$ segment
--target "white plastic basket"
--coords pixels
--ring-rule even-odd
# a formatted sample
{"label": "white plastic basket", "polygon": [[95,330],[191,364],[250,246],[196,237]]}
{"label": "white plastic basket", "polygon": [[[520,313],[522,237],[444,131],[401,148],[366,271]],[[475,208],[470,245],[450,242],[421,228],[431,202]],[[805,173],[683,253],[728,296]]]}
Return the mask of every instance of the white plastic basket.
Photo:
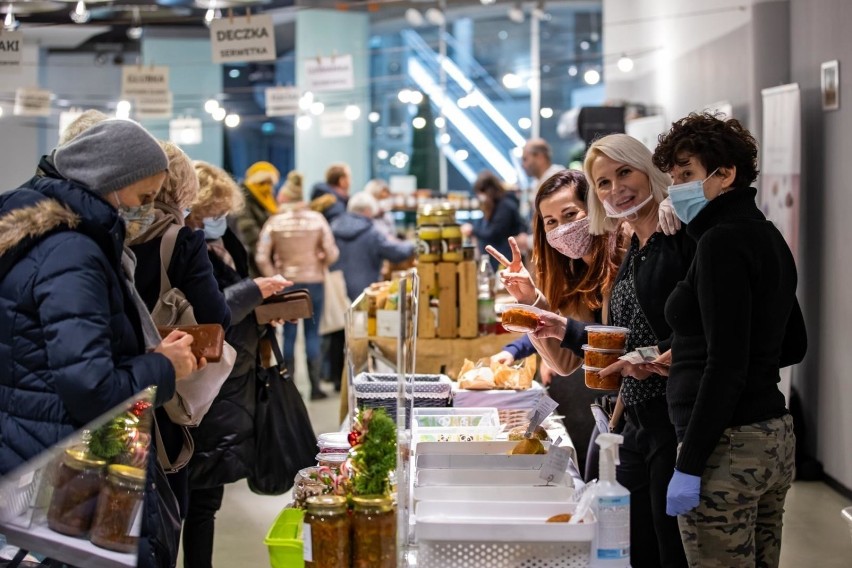
{"label": "white plastic basket", "polygon": [[848,527],[850,531],[850,535],[852,535],[852,507],[846,507],[841,511],[842,517],[846,520]]}
{"label": "white plastic basket", "polygon": [[419,502],[416,511],[416,535],[418,546],[418,568],[553,568],[584,568],[590,565],[590,552],[596,524],[592,516],[582,524],[544,523],[545,519],[552,515],[573,511],[575,505],[566,503],[520,503]]}

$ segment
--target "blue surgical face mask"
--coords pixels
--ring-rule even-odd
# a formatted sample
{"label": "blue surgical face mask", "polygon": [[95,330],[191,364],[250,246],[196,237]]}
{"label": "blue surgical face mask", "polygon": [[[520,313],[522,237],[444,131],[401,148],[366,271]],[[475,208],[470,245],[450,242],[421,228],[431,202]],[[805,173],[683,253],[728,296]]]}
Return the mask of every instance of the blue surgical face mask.
{"label": "blue surgical face mask", "polygon": [[684,183],[671,185],[668,189],[670,198],[676,214],[681,221],[687,224],[693,220],[698,214],[709,202],[705,196],[703,187],[704,183],[714,175],[718,168],[702,180],[696,180]]}
{"label": "blue surgical face mask", "polygon": [[215,218],[204,218],[203,221],[205,237],[208,240],[215,240],[221,238],[227,230],[227,217],[223,215]]}
{"label": "blue surgical face mask", "polygon": [[115,194],[116,198],[118,212],[124,221],[126,230],[125,240],[130,241],[146,231],[153,223],[155,219],[154,202],[134,207],[129,207],[122,204],[118,194]]}

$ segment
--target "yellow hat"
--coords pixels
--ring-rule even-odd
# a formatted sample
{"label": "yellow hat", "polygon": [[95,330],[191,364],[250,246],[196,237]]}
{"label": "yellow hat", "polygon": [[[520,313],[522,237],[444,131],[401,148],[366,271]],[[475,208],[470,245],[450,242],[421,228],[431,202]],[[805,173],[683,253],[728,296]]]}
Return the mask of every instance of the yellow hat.
{"label": "yellow hat", "polygon": [[246,170],[245,177],[248,178],[259,172],[272,172],[276,177],[280,178],[280,173],[278,169],[272,164],[266,161],[258,161],[253,164]]}

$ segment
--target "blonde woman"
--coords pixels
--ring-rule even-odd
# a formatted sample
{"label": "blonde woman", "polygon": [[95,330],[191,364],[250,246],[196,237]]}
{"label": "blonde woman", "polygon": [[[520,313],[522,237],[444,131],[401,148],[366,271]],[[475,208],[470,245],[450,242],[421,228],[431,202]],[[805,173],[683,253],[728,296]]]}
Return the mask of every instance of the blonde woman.
{"label": "blonde woman", "polygon": [[[655,345],[662,353],[670,349],[672,332],[664,316],[665,303],[677,283],[684,278],[694,256],[695,244],[682,230],[670,237],[658,231],[658,205],[667,195],[668,177],[653,165],[651,152],[641,142],[625,134],[613,134],[597,140],[588,150],[583,169],[590,186],[587,203],[591,234],[602,234],[616,230],[621,222],[626,223],[633,233],[627,252],[614,283],[608,305],[608,324],[629,328],[627,349]],[[625,407],[624,443],[617,472],[618,481],[631,491],[631,564],[634,568],[687,566],[676,522],[666,514],[666,490],[674,468],[677,442],[666,404],[666,378],[620,360],[601,372],[602,377],[616,372],[623,377],[620,398]],[[535,333],[536,338],[555,337],[562,339],[562,346],[581,356],[581,346],[586,342],[585,323],[549,313],[543,327]]]}
{"label": "blonde woman", "polygon": [[263,300],[292,284],[280,276],[248,278],[248,257],[244,248],[234,233],[228,229],[226,217],[240,211],[244,202],[240,188],[224,170],[205,162],[193,162],[199,183],[199,191],[186,222],[190,227],[203,230],[207,253],[218,287],[224,295],[231,313],[231,324],[226,333],[226,339],[238,352],[233,370],[201,424],[192,430],[196,450],[189,465],[189,503],[183,531],[184,567],[189,568],[210,567],[212,563],[215,515],[221,506],[225,485],[247,477],[254,455],[253,423],[255,392],[255,372],[259,340],[264,328],[258,325],[253,311]]}
{"label": "blonde woman", "polygon": [[[279,193],[280,206],[279,213],[268,220],[261,231],[255,258],[259,270],[265,277],[278,274],[295,283],[295,288],[308,290],[312,298],[314,309],[314,317],[303,321],[312,401],[328,397],[320,388],[320,373],[322,362],[320,355],[319,322],[322,316],[324,293],[324,280],[327,267],[337,260],[339,252],[328,223],[323,215],[310,209],[304,199],[302,173],[291,171]],[[284,354],[289,369],[293,368],[297,326],[291,323],[284,326]]]}

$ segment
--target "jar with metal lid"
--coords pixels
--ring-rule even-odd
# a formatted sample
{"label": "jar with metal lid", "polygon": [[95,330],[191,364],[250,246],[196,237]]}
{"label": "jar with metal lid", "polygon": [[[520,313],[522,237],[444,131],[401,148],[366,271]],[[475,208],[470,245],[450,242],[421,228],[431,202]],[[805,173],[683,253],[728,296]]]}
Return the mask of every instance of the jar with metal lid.
{"label": "jar with metal lid", "polygon": [[309,497],[306,501],[306,511],[303,528],[303,544],[305,568],[349,568],[351,557],[350,531],[351,527],[346,500],[343,496],[329,495]]}
{"label": "jar with metal lid", "polygon": [[442,231],[440,225],[423,225],[418,228],[417,233],[418,237],[417,244],[418,260],[422,262],[438,262],[441,260],[442,238]]}
{"label": "jar with metal lid", "polygon": [[442,245],[442,260],[445,262],[459,262],[463,261],[462,238],[461,226],[456,223],[445,224],[441,227]]}
{"label": "jar with metal lid", "polygon": [[111,465],[108,469],[107,479],[99,498],[90,539],[92,543],[100,547],[120,552],[133,552],[137,550],[142,519],[143,497],[145,482],[145,470],[125,465]]}
{"label": "jar with metal lid", "polygon": [[93,456],[83,449],[71,448],[64,452],[56,469],[53,492],[47,515],[48,527],[57,532],[76,537],[84,536],[90,528],[95,512],[99,494],[105,475],[106,461]]}
{"label": "jar with metal lid", "polygon": [[397,564],[397,542],[396,532],[397,524],[395,508],[390,498],[383,496],[355,496],[353,500],[354,507],[352,520],[353,530],[353,568],[395,568]]}

